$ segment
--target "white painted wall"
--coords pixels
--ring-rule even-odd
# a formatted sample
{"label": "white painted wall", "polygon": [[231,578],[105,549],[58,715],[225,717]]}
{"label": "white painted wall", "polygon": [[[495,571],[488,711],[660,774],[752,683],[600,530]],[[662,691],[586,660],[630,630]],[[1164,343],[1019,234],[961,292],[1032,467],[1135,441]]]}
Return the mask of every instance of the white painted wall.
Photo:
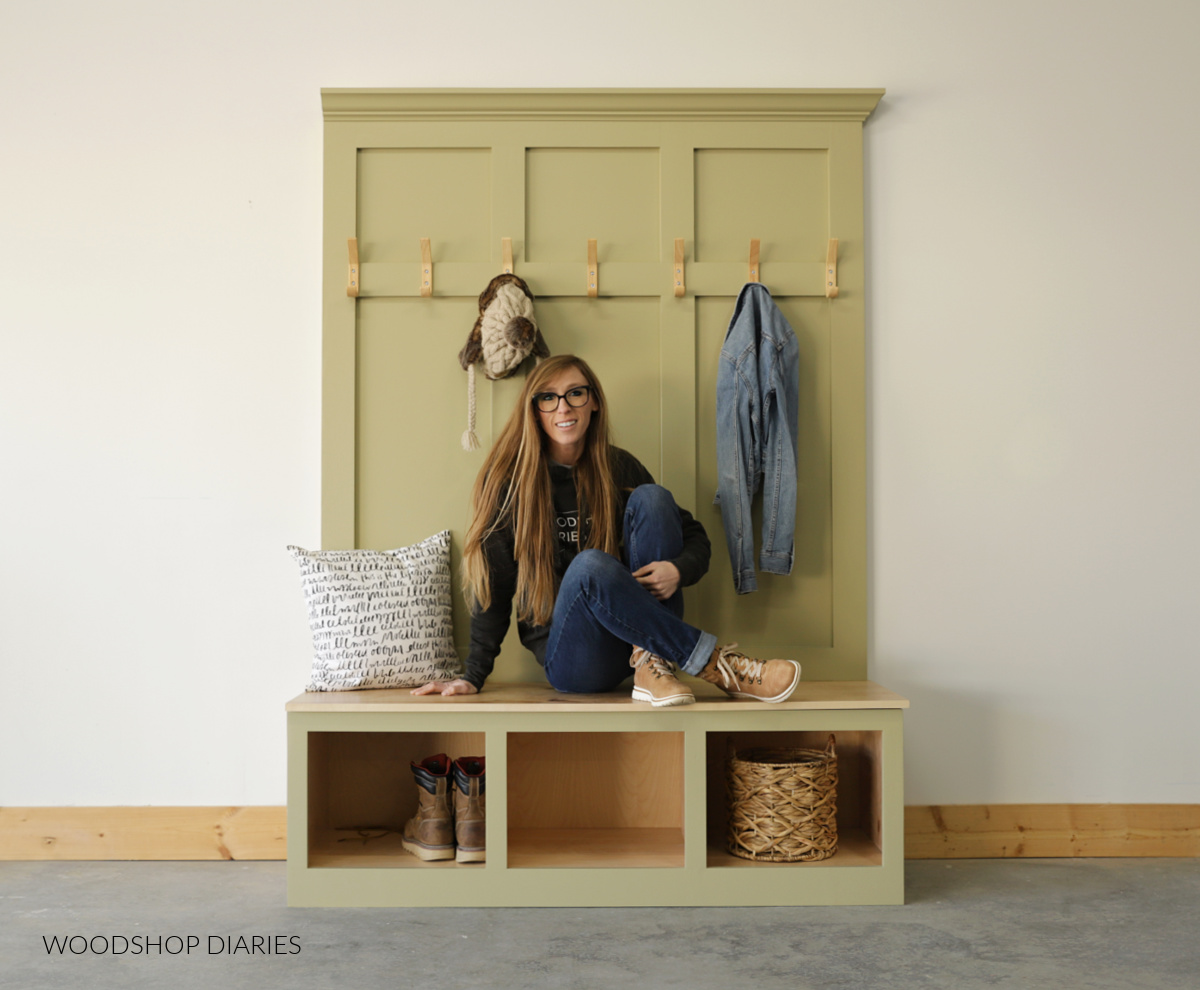
{"label": "white painted wall", "polygon": [[764,0],[739,11],[715,0],[570,5],[559,2],[184,2],[44,0],[0,13],[0,438],[4,466],[0,483],[0,805],[279,804],[285,800],[284,701],[304,686],[308,643],[296,572],[283,546],[319,543],[319,272],[322,86],[887,86],[889,95],[866,127],[871,364],[872,677],[912,697],[907,736],[908,802],[1200,802],[1197,638],[1200,479],[1197,296],[1200,148],[1196,119],[1198,6],[1182,2],[951,2]]}

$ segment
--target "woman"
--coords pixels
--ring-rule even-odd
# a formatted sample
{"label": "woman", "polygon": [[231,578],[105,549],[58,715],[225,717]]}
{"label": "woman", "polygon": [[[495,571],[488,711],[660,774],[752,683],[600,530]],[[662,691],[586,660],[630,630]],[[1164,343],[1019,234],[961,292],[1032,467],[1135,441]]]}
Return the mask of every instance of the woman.
{"label": "woman", "polygon": [[469,694],[479,691],[492,670],[516,603],[520,639],[544,667],[551,686],[564,693],[610,692],[634,670],[633,698],[658,707],[692,703],[692,691],[675,677],[676,668],[710,681],[732,695],[773,702],[785,700],[799,679],[799,665],[789,660],[757,661],[718,643],[716,637],[683,622],[682,586],[694,584],[707,570],[711,547],[702,525],[682,509],[631,454],[611,444],[606,402],[600,383],[585,361],[569,354],[543,360],[527,377],[522,394],[477,477],[472,494],[472,514],[463,555],[463,587],[472,608],[470,646],[464,678],[427,683],[412,694]]}

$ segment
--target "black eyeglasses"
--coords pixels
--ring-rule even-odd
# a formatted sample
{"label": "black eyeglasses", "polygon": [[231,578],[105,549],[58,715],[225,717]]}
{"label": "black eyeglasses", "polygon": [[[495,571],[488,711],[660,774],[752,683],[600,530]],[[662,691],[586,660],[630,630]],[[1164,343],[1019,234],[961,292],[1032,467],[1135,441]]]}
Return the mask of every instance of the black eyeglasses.
{"label": "black eyeglasses", "polygon": [[541,412],[554,412],[558,407],[560,399],[565,399],[569,407],[577,408],[586,405],[590,399],[591,386],[580,386],[571,389],[566,393],[561,395],[551,392],[536,393],[533,397],[533,403]]}

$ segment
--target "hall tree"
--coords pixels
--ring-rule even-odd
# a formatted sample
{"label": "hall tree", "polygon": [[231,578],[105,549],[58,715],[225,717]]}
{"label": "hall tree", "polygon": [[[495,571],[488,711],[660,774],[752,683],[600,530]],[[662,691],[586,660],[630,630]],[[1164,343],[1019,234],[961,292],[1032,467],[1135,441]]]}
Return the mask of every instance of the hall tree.
{"label": "hall tree", "polygon": [[[461,450],[467,382],[455,356],[478,314],[477,295],[508,263],[532,287],[538,324],[552,352],[583,355],[605,384],[615,435],[707,528],[714,545],[713,567],[687,597],[688,614],[733,636],[753,655],[794,657],[805,675],[791,701],[769,707],[734,703],[702,684],[695,705],[653,711],[619,696],[556,696],[512,632],[483,694],[450,699],[389,691],[302,695],[289,708],[289,899],[296,904],[679,904],[898,903],[903,894],[902,698],[866,680],[866,567],[862,127],[882,90],[608,91],[325,90],[323,543],[326,548],[403,546],[450,527],[460,548],[469,493],[484,452]],[[735,595],[716,493],[715,385],[718,358],[737,294],[748,280],[764,282],[797,334],[800,347],[799,477],[794,569],[789,577],[761,575],[758,593]],[[824,746],[830,731],[839,737],[839,851],[821,863],[751,864],[726,852],[722,765],[728,743]],[[487,754],[487,863],[428,863],[402,852],[396,834],[353,841],[355,822],[403,822],[414,810],[408,762],[437,752]],[[477,432],[485,451],[521,387],[518,378],[478,385]],[[455,598],[456,643],[465,655],[468,610]]]}

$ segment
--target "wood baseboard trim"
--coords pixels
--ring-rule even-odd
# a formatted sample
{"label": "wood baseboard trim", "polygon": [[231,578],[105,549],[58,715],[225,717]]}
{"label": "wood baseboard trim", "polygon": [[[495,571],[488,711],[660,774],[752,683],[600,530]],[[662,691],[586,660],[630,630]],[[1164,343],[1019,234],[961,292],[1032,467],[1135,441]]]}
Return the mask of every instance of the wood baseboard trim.
{"label": "wood baseboard trim", "polygon": [[1043,804],[1039,805],[990,805],[910,806],[905,809],[905,859],[996,858],[1143,857],[1200,857],[1200,804]]}
{"label": "wood baseboard trim", "polygon": [[[1200,857],[1200,804],[1144,805],[1044,805],[988,805],[910,806],[905,809],[906,859],[1125,857]],[[286,808],[281,806],[249,807],[70,807],[0,808],[0,861],[77,860],[280,860],[286,859]]]}
{"label": "wood baseboard trim", "polygon": [[237,807],[159,807],[0,807],[0,860],[286,860],[286,808],[281,806]]}

